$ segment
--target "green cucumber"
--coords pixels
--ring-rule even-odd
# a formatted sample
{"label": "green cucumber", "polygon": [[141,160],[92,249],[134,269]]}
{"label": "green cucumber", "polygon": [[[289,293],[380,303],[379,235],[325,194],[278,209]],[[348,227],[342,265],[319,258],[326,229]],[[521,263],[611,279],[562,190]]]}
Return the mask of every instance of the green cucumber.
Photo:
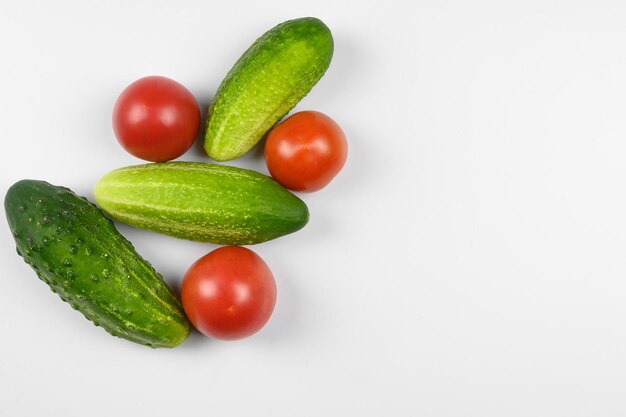
{"label": "green cucumber", "polygon": [[112,171],[100,179],[94,190],[96,200],[103,210],[115,219],[133,226],[184,239],[230,245],[256,244],[297,231],[307,223],[309,216],[308,210],[304,202],[270,178],[255,171],[215,164],[187,162],[169,162],[132,166]]}
{"label": "green cucumber", "polygon": [[17,251],[53,291],[97,326],[101,326],[112,335],[152,347],[175,347],[184,341],[189,334],[190,326],[179,302],[153,267],[136,253],[131,243],[122,236],[98,207],[64,187],[55,186],[43,181],[23,180],[14,184],[7,192],[4,203],[8,222],[17,246]]}
{"label": "green cucumber", "polygon": [[218,161],[226,161],[240,157],[253,147],[264,135],[306,95],[324,74],[331,62],[334,46],[331,32],[323,22],[316,18],[308,17],[288,21],[280,24],[262,35],[238,60],[222,82],[209,107],[205,135],[204,147],[210,157]]}

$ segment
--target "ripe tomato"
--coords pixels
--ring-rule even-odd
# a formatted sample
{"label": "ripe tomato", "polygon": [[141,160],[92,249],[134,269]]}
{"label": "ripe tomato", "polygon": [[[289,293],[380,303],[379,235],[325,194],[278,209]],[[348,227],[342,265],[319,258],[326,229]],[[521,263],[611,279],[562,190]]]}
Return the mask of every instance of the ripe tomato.
{"label": "ripe tomato", "polygon": [[184,86],[168,78],[157,76],[149,76],[138,80],[128,86],[121,94],[115,104],[113,112],[113,126],[114,132],[119,142],[128,152],[137,157],[148,161],[161,162],[177,158],[190,148],[196,138],[200,125],[200,110],[194,97]]}
{"label": "ripe tomato", "polygon": [[347,140],[342,130],[334,120],[322,113],[313,111],[303,111],[289,117],[270,131],[265,144],[265,158],[268,169],[272,177],[281,184],[291,190],[308,192],[320,190],[324,187],[337,175],[344,165],[347,158]]}
{"label": "ripe tomato", "polygon": [[268,266],[259,256],[249,249],[238,246],[226,246],[215,250],[196,261],[185,274],[182,285],[181,294],[183,307],[192,324],[202,333],[208,336],[224,340],[233,340],[240,339],[255,333],[263,327],[270,317],[276,301],[276,285],[272,274]]}

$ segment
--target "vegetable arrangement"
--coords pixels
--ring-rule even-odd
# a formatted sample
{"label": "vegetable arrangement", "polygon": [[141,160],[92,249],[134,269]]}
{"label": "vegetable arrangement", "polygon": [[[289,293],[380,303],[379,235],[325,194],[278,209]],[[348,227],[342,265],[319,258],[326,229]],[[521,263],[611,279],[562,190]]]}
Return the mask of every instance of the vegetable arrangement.
{"label": "vegetable arrangement", "polygon": [[[220,162],[241,157],[267,135],[264,155],[271,178],[255,171],[211,163],[167,162],[184,154],[190,148],[199,132],[201,118],[198,104],[189,90],[166,77],[149,76],[132,83],[121,93],[113,109],[113,130],[121,146],[134,156],[154,163],[120,168],[105,175],[96,183],[94,194],[98,207],[66,188],[35,180],[20,180],[5,195],[5,211],[19,254],[51,289],[93,323],[113,335],[152,347],[174,347],[186,340],[191,324],[208,337],[229,340],[244,338],[260,330],[270,318],[276,301],[276,285],[270,268],[255,252],[240,246],[260,243],[297,231],[306,225],[310,215],[304,202],[286,189],[307,192],[323,189],[343,167],[347,156],[347,141],[340,127],[329,116],[313,111],[298,112],[276,125],[311,89],[328,69],[333,53],[333,38],[327,26],[317,18],[301,18],[282,23],[262,35],[239,59],[223,80],[210,104],[204,132],[204,147],[209,157]],[[116,220],[141,228],[189,240],[227,245],[205,255],[190,267],[182,280],[182,305],[151,265],[139,255],[104,213]]]}

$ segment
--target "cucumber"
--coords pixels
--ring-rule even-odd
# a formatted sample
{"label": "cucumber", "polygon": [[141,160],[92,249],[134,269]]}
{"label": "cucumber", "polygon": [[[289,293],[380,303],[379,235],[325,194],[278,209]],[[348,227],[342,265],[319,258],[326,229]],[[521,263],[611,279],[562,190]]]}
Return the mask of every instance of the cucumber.
{"label": "cucumber", "polygon": [[334,48],[332,34],[326,25],[317,18],[307,17],[284,22],[265,33],[243,54],[228,73],[218,89],[209,107],[205,135],[204,147],[210,157],[218,161],[226,161],[240,157],[253,147],[265,134],[269,129],[285,115],[307,94],[323,75],[330,64]]}
{"label": "cucumber", "polygon": [[131,243],[122,236],[98,207],[66,188],[52,185],[44,181],[22,180],[10,187],[4,201],[7,218],[17,246],[17,252],[52,290],[97,326],[101,326],[112,335],[152,347],[175,347],[187,338],[191,328],[179,302],[153,267],[136,253]]}
{"label": "cucumber", "polygon": [[97,202],[107,214],[118,220],[136,227],[149,230],[184,239],[228,245],[256,244],[297,231],[308,222],[309,214],[304,202],[270,178],[255,171],[215,164],[187,162],[168,162],[132,166],[115,170],[102,177],[95,187],[94,194]]}

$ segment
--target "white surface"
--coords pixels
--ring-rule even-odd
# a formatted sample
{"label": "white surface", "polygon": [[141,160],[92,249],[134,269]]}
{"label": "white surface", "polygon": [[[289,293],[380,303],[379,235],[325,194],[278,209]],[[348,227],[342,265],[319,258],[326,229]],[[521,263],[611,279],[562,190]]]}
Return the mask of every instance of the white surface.
{"label": "white surface", "polygon": [[[626,219],[625,215],[626,7],[623,2],[525,1],[311,2],[275,1],[253,2],[125,1],[91,2],[4,1],[0,6],[0,192],[21,178],[44,179],[88,196],[98,178],[110,169],[140,162],[120,149],[111,131],[110,114],[116,96],[128,83],[148,74],[166,75],[185,84],[205,106],[228,69],[257,36],[281,21],[310,14],[322,18],[334,32],[336,47],[332,68],[296,110],[315,109],[333,116],[344,128],[350,140],[349,161],[340,176],[324,191],[304,196],[312,215],[310,224],[299,233],[254,247],[275,272],[279,293],[274,317],[260,334],[240,342],[215,342],[195,334],[175,350],[152,350],[111,337],[60,301],[18,257],[5,220],[0,221],[0,416],[156,416],[622,416],[626,414]],[[121,230],[175,287],[189,264],[216,246],[182,241],[121,226]],[[258,151],[234,164],[266,171]],[[181,160],[205,160],[199,146]]]}

